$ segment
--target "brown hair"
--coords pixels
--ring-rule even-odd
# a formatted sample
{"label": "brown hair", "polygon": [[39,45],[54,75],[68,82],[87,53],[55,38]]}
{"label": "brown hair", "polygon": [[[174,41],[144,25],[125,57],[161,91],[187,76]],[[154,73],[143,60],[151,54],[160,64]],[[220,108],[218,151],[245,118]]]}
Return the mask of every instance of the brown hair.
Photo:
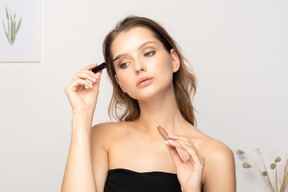
{"label": "brown hair", "polygon": [[[174,49],[178,55],[180,60],[180,67],[178,71],[173,74],[173,83],[177,104],[182,115],[187,121],[193,125],[195,125],[196,121],[194,113],[194,108],[192,104],[190,96],[195,94],[196,90],[196,79],[194,75],[192,70],[187,67],[184,62],[190,64],[184,57],[181,53],[178,45],[165,30],[163,27],[154,21],[144,17],[130,16],[127,17],[116,25],[115,29],[110,32],[106,37],[103,43],[103,51],[104,57],[106,62],[112,60],[111,46],[114,40],[119,33],[123,32],[135,27],[143,27],[147,28],[152,31],[157,39],[162,42],[163,46],[169,53],[171,49]],[[134,120],[138,118],[140,114],[140,110],[139,106],[138,101],[132,98],[121,90],[121,89],[117,83],[115,77],[116,72],[115,71],[114,65],[110,65],[107,68],[108,74],[112,82],[113,88],[113,93],[108,110],[110,118],[112,117],[120,121],[129,121]]]}

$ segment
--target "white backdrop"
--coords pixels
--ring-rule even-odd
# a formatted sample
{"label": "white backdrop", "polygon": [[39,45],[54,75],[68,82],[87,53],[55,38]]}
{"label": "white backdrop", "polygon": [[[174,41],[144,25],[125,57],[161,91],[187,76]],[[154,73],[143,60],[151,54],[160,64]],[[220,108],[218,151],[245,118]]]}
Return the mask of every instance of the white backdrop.
{"label": "white backdrop", "polygon": [[[41,35],[41,63],[0,63],[0,191],[11,192],[21,191],[38,192],[60,191],[61,184],[70,142],[71,109],[64,93],[64,88],[78,70],[89,64],[103,61],[101,46],[104,37],[112,28],[118,20],[130,14],[149,17],[161,23],[179,44],[185,55],[191,62],[198,78],[198,89],[194,101],[197,110],[198,128],[210,136],[222,141],[234,151],[241,148],[254,155],[254,149],[260,147],[268,163],[279,155],[284,159],[287,152],[288,87],[288,56],[288,1],[282,0],[201,0],[180,1],[164,0],[149,0],[145,1],[125,0],[120,1],[114,0],[99,1],[93,0],[52,0],[46,1],[42,0]],[[265,191],[266,187],[255,171],[242,170],[240,159],[236,156],[237,186],[239,192]],[[101,91],[93,123],[109,121],[107,110],[111,92],[110,83],[104,71],[101,84]]]}

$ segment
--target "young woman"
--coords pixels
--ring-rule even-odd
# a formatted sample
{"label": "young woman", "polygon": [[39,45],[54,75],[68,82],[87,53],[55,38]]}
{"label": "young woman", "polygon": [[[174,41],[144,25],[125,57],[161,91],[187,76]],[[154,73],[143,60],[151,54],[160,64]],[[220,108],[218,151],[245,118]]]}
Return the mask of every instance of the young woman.
{"label": "young woman", "polygon": [[[61,191],[66,192],[81,191],[90,192],[118,192],[157,191],[174,192],[178,191],[187,192],[236,192],[234,160],[233,153],[226,145],[204,134],[194,127],[195,123],[194,109],[190,99],[191,93],[195,93],[196,85],[194,74],[185,64],[185,60],[176,43],[160,25],[147,18],[131,16],[121,21],[106,37],[103,46],[104,57],[106,62],[119,58],[108,66],[107,69],[113,85],[113,94],[109,108],[110,114],[119,121],[99,124],[92,127],[92,120],[97,101],[101,72],[96,73],[90,72],[97,64],[89,65],[77,73],[65,90],[73,109],[72,130],[71,143]],[[169,134],[169,141],[164,141],[157,129],[158,125],[165,128]]]}

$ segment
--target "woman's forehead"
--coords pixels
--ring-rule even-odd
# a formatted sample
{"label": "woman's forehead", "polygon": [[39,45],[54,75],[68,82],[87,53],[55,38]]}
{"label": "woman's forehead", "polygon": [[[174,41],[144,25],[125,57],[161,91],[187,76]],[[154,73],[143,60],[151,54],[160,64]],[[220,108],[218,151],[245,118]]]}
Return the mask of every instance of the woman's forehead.
{"label": "woman's forehead", "polygon": [[153,43],[156,45],[158,45],[162,43],[156,38],[154,33],[151,30],[144,27],[136,27],[125,31],[123,31],[118,34],[114,40],[111,45],[111,50],[113,57],[139,48],[139,47],[143,46],[143,44]]}

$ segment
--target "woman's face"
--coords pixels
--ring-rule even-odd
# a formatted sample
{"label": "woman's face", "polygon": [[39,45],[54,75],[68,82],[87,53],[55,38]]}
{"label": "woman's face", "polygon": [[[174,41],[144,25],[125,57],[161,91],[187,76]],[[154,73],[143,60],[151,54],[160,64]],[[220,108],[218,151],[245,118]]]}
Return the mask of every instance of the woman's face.
{"label": "woman's face", "polygon": [[115,77],[122,90],[128,94],[131,97],[139,101],[156,95],[172,89],[173,91],[173,73],[179,69],[180,62],[177,53],[172,49],[169,53],[164,47],[162,43],[157,39],[152,31],[144,27],[136,27],[126,31],[119,33],[112,43],[111,49],[113,58],[120,56],[120,58],[114,62],[115,69],[116,73]]}

